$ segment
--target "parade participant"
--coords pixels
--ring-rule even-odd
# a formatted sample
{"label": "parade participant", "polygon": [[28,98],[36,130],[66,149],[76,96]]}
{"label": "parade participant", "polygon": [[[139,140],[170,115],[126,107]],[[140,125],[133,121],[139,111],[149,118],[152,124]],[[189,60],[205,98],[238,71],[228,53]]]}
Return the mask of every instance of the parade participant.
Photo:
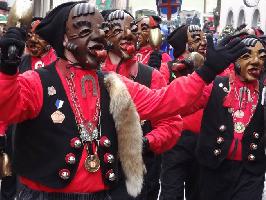
{"label": "parade participant", "polygon": [[40,68],[48,65],[55,61],[57,57],[56,56],[54,49],[44,40],[37,34],[36,35],[35,30],[38,25],[41,21],[41,19],[39,18],[35,18],[37,19],[34,19],[31,25],[31,28],[28,34],[28,37],[26,43],[26,49],[25,54],[22,58],[21,63],[19,69],[21,73],[22,73],[28,70],[32,70]]}
{"label": "parade participant", "polygon": [[206,52],[206,39],[204,34],[200,27],[195,25],[183,25],[175,30],[169,35],[167,39],[169,44],[174,48],[174,54],[175,60],[169,62],[161,66],[160,71],[163,75],[168,83],[178,77],[183,76],[187,74],[191,74],[195,69],[195,67],[199,67],[203,65]]}
{"label": "parade participant", "polygon": [[[170,150],[163,154],[162,159],[161,187],[160,200],[184,200],[184,191],[187,200],[198,200],[198,177],[199,171],[198,163],[195,157],[195,151],[198,135],[199,133],[203,111],[202,109],[197,112],[183,118],[183,130],[180,138],[176,145]],[[168,63],[172,68],[177,67],[175,72],[175,77],[186,76],[193,72],[196,67],[202,66],[204,59],[203,55],[201,63],[190,60],[195,50],[198,51],[205,56],[205,51],[206,51],[203,33],[198,26],[191,25],[189,26],[183,26],[175,30],[168,38],[169,43],[174,47],[174,52],[176,59],[175,61]]]}
{"label": "parade participant", "polygon": [[[237,38],[218,50],[210,47],[205,66],[188,77],[181,77],[168,86],[160,90],[152,90],[146,87],[121,76],[111,73],[104,74],[96,72],[104,55],[104,31],[98,28],[103,19],[99,11],[85,2],[70,2],[60,5],[49,13],[36,28],[36,33],[49,43],[55,50],[60,59],[45,68],[40,68],[35,71],[30,70],[20,75],[17,72],[19,57],[8,58],[8,51],[16,45],[21,56],[24,46],[15,34],[8,35],[9,31],[1,38],[0,43],[2,54],[0,68],[0,89],[1,93],[0,106],[0,120],[9,123],[22,122],[18,126],[15,141],[14,166],[20,177],[23,187],[19,194],[18,199],[95,199],[99,200],[110,199],[108,190],[115,186],[122,173],[125,177],[127,190],[130,195],[137,196],[141,191],[145,166],[142,159],[142,135],[140,123],[140,119],[149,119],[153,121],[179,114],[186,114],[195,100],[199,98],[203,89],[209,83],[236,58],[247,51]],[[147,145],[158,138],[148,137]],[[218,64],[218,68],[214,63]]]}
{"label": "parade participant", "polygon": [[260,76],[263,71],[266,54],[265,47],[260,39],[254,36],[247,36],[241,39],[250,51],[239,57],[234,65],[234,71],[230,73],[228,77],[217,77],[214,81],[211,91],[208,95],[204,95],[196,106],[201,105],[206,106],[203,116],[201,130],[198,141],[196,153],[201,166],[199,188],[200,186],[200,199],[232,200],[245,200],[252,199],[261,200],[264,186],[264,181],[266,161],[264,148],[264,130],[265,122],[264,118],[265,100],[265,82],[259,83]]}
{"label": "parade participant", "polygon": [[158,16],[143,16],[136,20],[137,30],[135,33],[137,37],[137,49],[138,51],[136,55],[137,61],[141,63],[146,65],[146,64],[154,68],[159,70],[161,65],[161,63],[166,63],[172,60],[170,56],[165,52],[159,51],[160,50],[155,50],[151,47],[150,42],[150,30],[156,28],[160,28],[159,24],[161,20]]}
{"label": "parade participant", "polygon": [[[135,52],[134,48],[136,44],[136,37],[132,32],[136,27],[133,17],[129,14],[122,10],[117,10],[110,13],[108,17],[108,26],[107,38],[112,47],[108,52],[108,56],[102,68],[103,71],[114,71],[131,79],[152,89],[159,89],[167,85],[164,79],[158,70],[140,63],[135,60]],[[161,153],[162,151],[159,152],[158,149],[164,149],[164,151],[170,149],[177,141],[182,125],[181,117],[177,116],[172,118],[155,123],[147,120],[143,121],[142,128],[145,138],[152,134],[155,137],[160,137],[161,143],[154,142],[149,144],[155,152],[148,150],[144,154],[144,161],[147,172],[144,179],[144,186],[140,195],[136,199],[148,200],[146,199],[157,200],[160,187],[159,179],[161,166],[161,160],[160,156],[155,154]],[[121,180],[121,185],[112,191],[112,198],[117,200],[122,199],[134,199],[129,196],[125,188],[125,184]],[[124,50],[130,48],[133,50],[124,52]],[[123,43],[123,46],[118,44]],[[177,137],[175,139],[172,135]],[[170,137],[174,139],[169,140]],[[163,145],[160,147],[157,145]]]}
{"label": "parade participant", "polygon": [[[0,124],[0,148],[1,152],[3,152],[7,153],[9,162],[12,162],[13,154],[13,146],[14,146],[13,142],[14,134],[16,126],[14,125],[10,125],[5,122],[1,121]],[[10,200],[15,199],[16,194],[17,190],[17,184],[18,186],[17,177],[15,171],[10,169],[11,172],[12,170],[12,174],[6,175],[2,177],[1,184],[1,197],[0,199],[6,200]],[[27,32],[22,29],[16,29],[12,28],[8,31],[10,32],[4,36],[8,36],[7,37],[15,34],[19,40],[25,40],[26,38],[26,33]],[[6,167],[6,165],[5,167],[2,161],[0,167],[2,168]],[[25,43],[21,43],[22,46]],[[4,169],[0,169],[2,172],[3,170]]]}

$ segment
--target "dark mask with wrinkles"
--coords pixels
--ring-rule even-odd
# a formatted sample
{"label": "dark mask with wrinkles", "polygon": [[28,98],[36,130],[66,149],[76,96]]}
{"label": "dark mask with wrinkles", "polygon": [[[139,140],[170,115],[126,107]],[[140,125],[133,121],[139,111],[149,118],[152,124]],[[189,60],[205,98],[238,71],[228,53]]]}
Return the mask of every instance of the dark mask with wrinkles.
{"label": "dark mask with wrinkles", "polygon": [[91,69],[95,69],[99,67],[104,58],[102,54],[106,54],[104,49],[106,43],[104,37],[104,31],[100,29],[100,26],[103,22],[103,18],[99,11],[92,6],[88,3],[81,3],[74,6],[70,12],[66,25],[66,35],[68,39],[68,42],[64,44],[65,48],[73,54],[79,65],[83,68]]}

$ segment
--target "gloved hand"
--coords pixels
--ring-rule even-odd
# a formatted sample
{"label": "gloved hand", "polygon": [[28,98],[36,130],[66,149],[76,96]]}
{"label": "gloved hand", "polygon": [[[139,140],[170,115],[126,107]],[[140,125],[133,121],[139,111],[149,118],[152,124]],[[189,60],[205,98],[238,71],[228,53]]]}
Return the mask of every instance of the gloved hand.
{"label": "gloved hand", "polygon": [[150,55],[150,56],[149,60],[147,64],[151,67],[152,67],[158,70],[160,69],[162,57],[162,53],[159,51],[153,51]]}
{"label": "gloved hand", "polygon": [[207,46],[206,59],[204,63],[204,66],[196,70],[196,71],[202,78],[206,83],[209,83],[213,81],[216,75],[220,74],[222,72],[232,63],[242,55],[246,53],[248,50],[245,45],[246,44],[242,43],[240,38],[237,38],[233,36],[231,38],[227,38],[222,42],[215,48],[213,43],[213,39],[212,36],[208,35],[207,38]]}
{"label": "gloved hand", "polygon": [[10,27],[4,35],[0,40],[1,56],[0,71],[7,74],[11,75],[16,74],[17,70],[18,65],[19,66],[21,59],[21,57],[24,51],[26,38],[26,34],[25,30],[22,29],[17,27]]}

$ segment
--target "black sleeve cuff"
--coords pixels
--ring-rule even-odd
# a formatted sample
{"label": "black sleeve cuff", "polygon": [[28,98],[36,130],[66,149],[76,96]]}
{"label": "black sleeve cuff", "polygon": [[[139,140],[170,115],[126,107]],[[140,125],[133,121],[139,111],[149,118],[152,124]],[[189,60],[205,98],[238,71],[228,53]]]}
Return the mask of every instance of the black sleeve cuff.
{"label": "black sleeve cuff", "polygon": [[197,69],[196,68],[196,73],[208,84],[212,82],[215,78],[217,74],[210,68],[206,66],[203,66],[201,67]]}

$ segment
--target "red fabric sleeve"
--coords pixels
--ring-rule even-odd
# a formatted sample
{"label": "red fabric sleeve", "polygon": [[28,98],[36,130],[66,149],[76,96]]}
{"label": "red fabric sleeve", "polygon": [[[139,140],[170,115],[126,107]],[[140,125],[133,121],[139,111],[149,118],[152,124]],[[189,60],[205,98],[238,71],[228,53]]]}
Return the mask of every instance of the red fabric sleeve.
{"label": "red fabric sleeve", "polygon": [[161,67],[160,68],[160,72],[163,76],[167,84],[169,84],[170,76],[169,67],[168,69],[168,64],[166,63],[162,63]]}
{"label": "red fabric sleeve", "polygon": [[194,113],[194,112],[205,108],[207,104],[212,90],[213,84],[212,82],[211,84],[207,85],[203,90],[201,95],[200,98],[199,98],[191,105],[192,106],[188,108],[185,114],[181,115],[182,117],[183,118],[188,116],[189,115]]}
{"label": "red fabric sleeve", "polygon": [[162,55],[162,63],[166,63],[172,60],[172,58],[171,58],[169,54],[168,56],[168,54],[164,52]]}
{"label": "red fabric sleeve", "polygon": [[200,132],[202,116],[203,116],[203,109],[201,109],[196,112],[183,118],[183,130],[188,130],[196,134],[199,134]]}
{"label": "red fabric sleeve", "polygon": [[153,130],[145,136],[149,140],[150,148],[154,153],[159,154],[171,149],[177,142],[180,137],[183,126],[182,118],[178,115],[176,116],[162,119],[153,124]]}
{"label": "red fabric sleeve", "polygon": [[31,119],[37,116],[41,109],[43,101],[43,91],[40,78],[37,72],[31,70],[19,75],[18,74],[11,76],[0,73],[0,89],[1,93],[0,104],[0,120],[5,122],[8,124],[17,123],[29,119]]}
{"label": "red fabric sleeve", "polygon": [[[164,119],[163,119],[156,121],[151,121],[153,130],[145,136],[149,140],[150,148],[153,152],[159,154],[164,152],[170,149],[176,144],[177,140],[180,136],[180,134],[182,130],[182,120],[180,116],[173,116],[175,117],[171,117]],[[151,89],[159,89],[166,86],[166,83],[160,72],[157,70],[153,70],[152,76]]]}
{"label": "red fabric sleeve", "polygon": [[164,78],[160,72],[158,70],[154,69],[152,73],[152,77],[151,84],[150,88],[153,89],[161,89],[161,88],[166,86],[167,84]]}
{"label": "red fabric sleeve", "polygon": [[144,86],[134,82],[124,77],[120,77],[125,83],[128,88],[128,90],[131,95],[141,119],[147,120],[145,119],[154,120],[158,120],[175,115],[181,114],[184,115],[188,113],[189,109],[197,99],[199,99],[202,94],[202,92],[206,85],[205,83],[197,73],[194,73],[186,77],[181,77],[173,81],[170,85],[159,90],[152,90]]}

